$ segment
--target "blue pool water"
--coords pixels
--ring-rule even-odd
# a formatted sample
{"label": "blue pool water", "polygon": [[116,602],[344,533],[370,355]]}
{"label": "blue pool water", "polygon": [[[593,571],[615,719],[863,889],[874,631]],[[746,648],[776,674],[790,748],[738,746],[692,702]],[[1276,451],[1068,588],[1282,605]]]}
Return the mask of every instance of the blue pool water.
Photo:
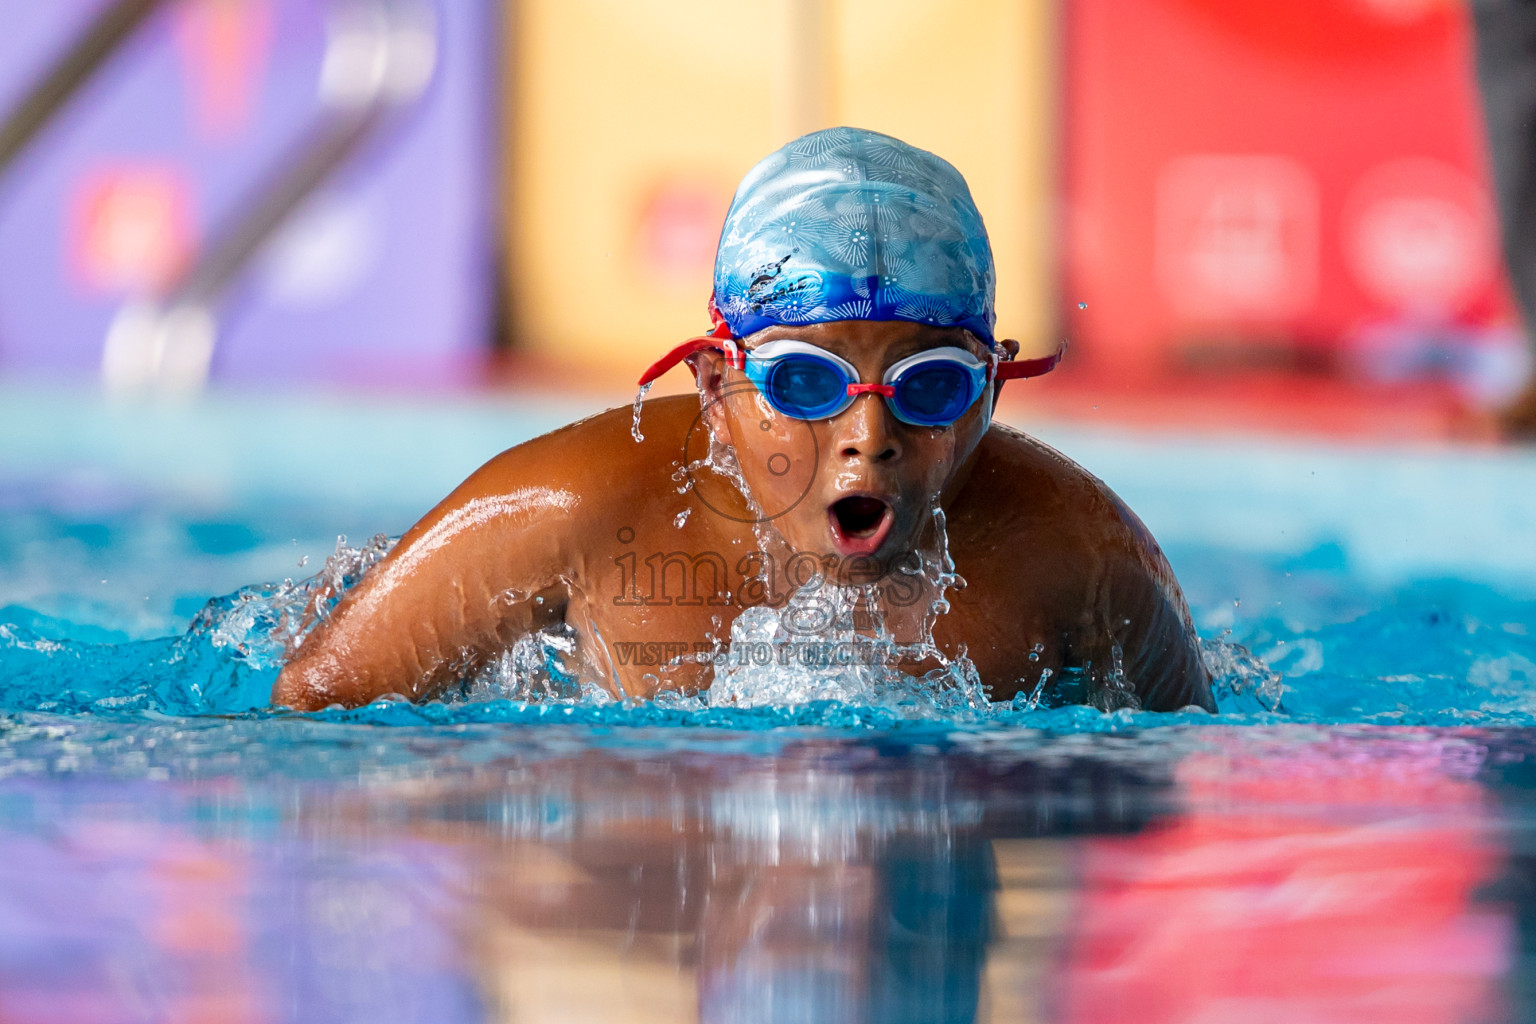
{"label": "blue pool water", "polygon": [[[1107,479],[1159,536],[1185,588],[1222,684],[1220,715],[961,705],[907,693],[874,703],[733,708],[700,701],[523,703],[487,694],[417,707],[396,702],[305,716],[265,709],[280,650],[269,633],[338,543],[398,533],[486,456],[585,411],[577,401],[360,402],[240,397],[185,407],[109,406],[61,392],[3,395],[0,420],[0,1019],[149,1020],[200,1013],[245,1020],[1002,1020],[1241,1019],[1262,1003],[1265,1019],[1497,1020],[1529,1015],[1525,937],[1536,918],[1528,811],[1536,770],[1536,456],[1480,449],[1374,449],[1142,436],[1040,423],[1033,430]],[[1189,957],[1214,947],[1232,951],[1196,970]]]}

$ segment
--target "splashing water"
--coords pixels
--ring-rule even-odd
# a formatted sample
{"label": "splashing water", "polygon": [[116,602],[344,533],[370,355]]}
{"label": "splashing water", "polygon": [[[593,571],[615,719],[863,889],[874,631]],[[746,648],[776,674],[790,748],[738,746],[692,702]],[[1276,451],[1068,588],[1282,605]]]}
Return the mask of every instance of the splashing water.
{"label": "splashing water", "polygon": [[638,443],[644,441],[644,436],[640,430],[640,423],[643,403],[647,395],[654,385],[653,381],[639,386],[633,404],[633,415],[631,432],[634,440]]}
{"label": "splashing water", "polygon": [[[700,472],[707,471],[719,475],[732,485],[746,500],[751,511],[760,517],[763,513],[752,496],[750,487],[741,471],[733,448],[718,437],[712,425],[708,425],[705,434],[708,444],[703,456],[685,465],[679,463],[671,477],[679,494],[686,493],[693,485],[693,479]],[[705,402],[701,395],[701,406]]]}
{"label": "splashing water", "polygon": [[824,700],[870,704],[879,703],[885,691],[902,676],[894,668],[902,653],[881,622],[872,635],[860,634],[854,627],[855,612],[868,600],[868,588],[840,588],[817,580],[798,588],[782,609],[755,607],[744,610],[732,623],[728,648],[715,659],[715,679],[706,696],[709,706],[759,707],[777,704],[803,704]]}
{"label": "splashing water", "polygon": [[578,681],[578,636],[568,625],[562,625],[523,636],[464,683],[457,698],[469,702],[504,700],[530,702],[542,700],[567,701],[579,700],[583,695],[583,687]]}
{"label": "splashing water", "polygon": [[[744,610],[732,625],[728,649],[715,657],[715,678],[707,694],[709,706],[753,707],[803,704],[820,701],[900,707],[930,713],[985,710],[990,706],[978,673],[963,649],[951,659],[935,643],[932,631],[940,616],[948,611],[947,589],[965,585],[948,554],[948,536],[943,511],[935,501],[932,510],[934,549],[917,551],[917,565],[897,568],[920,581],[930,595],[914,639],[903,643],[892,634],[879,585],[842,586],[818,576],[797,589],[782,609],[755,607]],[[901,662],[937,662],[937,667],[917,678],[899,670]]]}
{"label": "splashing water", "polygon": [[0,678],[4,678],[3,707],[61,713],[155,712],[187,715],[243,712],[267,707],[272,685],[286,655],[329,615],[344,592],[389,551],[395,540],[379,534],[360,547],[349,547],[343,535],[320,571],[308,579],[247,587],[206,603],[183,636],[116,644],[92,644],[69,638],[68,625],[38,614],[0,625]]}
{"label": "splashing water", "polygon": [[1283,677],[1243,645],[1229,639],[1232,631],[1228,630],[1219,636],[1201,639],[1201,653],[1204,664],[1212,679],[1218,706],[1227,711],[1278,712],[1283,710],[1282,699],[1285,689]]}
{"label": "splashing water", "polygon": [[[776,538],[766,525],[769,517],[754,495],[741,469],[733,447],[717,436],[712,424],[706,429],[707,447],[703,456],[687,464],[678,463],[671,477],[679,494],[685,494],[694,487],[696,476],[702,472],[710,472],[722,478],[741,495],[752,518],[751,527],[759,552],[768,553]],[[708,405],[701,394],[701,405]]]}
{"label": "splashing water", "polygon": [[285,655],[298,647],[315,627],[328,618],[343,594],[359,581],[365,572],[388,554],[397,539],[379,533],[358,548],[349,547],[345,535],[339,536],[335,549],[317,574],[296,584],[289,578],[271,587],[246,587],[232,594],[209,602],[192,621],[191,633],[205,633],[215,648],[227,647],[259,664],[279,666]]}
{"label": "splashing water", "polygon": [[[1201,642],[1221,713],[1212,717],[1047,706],[1048,674],[1011,701],[988,701],[965,658],[918,679],[902,675],[892,661],[900,646],[877,618],[855,627],[846,612],[869,611],[870,601],[856,589],[823,585],[780,609],[756,609],[714,629],[716,684],[700,697],[662,693],[654,702],[615,701],[595,680],[567,626],[523,638],[438,701],[416,706],[390,702],[320,716],[389,724],[440,722],[561,722],[574,725],[694,725],[753,730],[781,727],[892,728],[903,722],[929,721],[950,729],[1029,727],[1076,732],[1151,727],[1189,721],[1477,725],[1536,724],[1536,638],[1519,623],[1526,604],[1473,586],[1419,586],[1380,600],[1375,610],[1338,619],[1317,612],[1309,625],[1262,618]],[[389,538],[378,537],[358,548],[341,544],[311,580],[248,587],[209,602],[181,636],[115,643],[99,631],[12,606],[0,616],[0,730],[25,715],[135,717],[243,715],[302,717],[267,710],[268,696],[285,653],[391,545]],[[795,639],[783,656],[773,646],[783,633]],[[942,560],[921,571],[942,578]]]}

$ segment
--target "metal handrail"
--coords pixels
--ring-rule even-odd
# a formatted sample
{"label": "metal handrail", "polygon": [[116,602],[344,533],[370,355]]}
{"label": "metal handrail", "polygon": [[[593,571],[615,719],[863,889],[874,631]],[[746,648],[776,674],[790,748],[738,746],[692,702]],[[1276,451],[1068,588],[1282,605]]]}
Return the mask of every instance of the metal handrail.
{"label": "metal handrail", "polygon": [[270,237],[331,175],[373,135],[388,113],[421,97],[432,77],[438,53],[434,12],[425,0],[342,0],[330,12],[319,90],[323,113],[296,147],[284,154],[228,222],[216,230],[189,267],[158,295],[125,304],[114,317],[103,344],[102,381],[111,390],[186,393],[202,389],[209,375],[218,330],[213,306]]}
{"label": "metal handrail", "polygon": [[[430,80],[436,63],[437,43],[433,12],[425,0],[337,0],[331,9],[319,91],[324,112],[297,147],[285,154],[232,219],[219,229],[184,273],[158,296],[125,305],[113,319],[104,344],[102,362],[103,381],[112,389],[197,390],[207,381],[216,335],[212,306],[278,228],[376,131],[385,114],[420,97]],[[119,0],[105,8],[0,121],[0,176],[150,16],[173,0]]]}
{"label": "metal handrail", "polygon": [[138,28],[168,0],[119,0],[102,10],[72,44],[12,107],[0,121],[0,177],[4,174],[17,157]]}

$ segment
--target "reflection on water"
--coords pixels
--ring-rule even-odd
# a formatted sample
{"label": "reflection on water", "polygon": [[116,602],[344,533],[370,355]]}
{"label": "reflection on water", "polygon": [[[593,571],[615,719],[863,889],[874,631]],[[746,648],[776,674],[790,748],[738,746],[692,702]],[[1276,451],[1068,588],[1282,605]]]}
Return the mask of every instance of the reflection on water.
{"label": "reflection on water", "polygon": [[[1043,960],[1065,910],[1066,861],[1059,847],[1042,836],[1136,828],[1158,782],[1147,774],[1074,756],[1013,764],[960,756],[885,753],[865,746],[808,745],[769,759],[706,757],[660,764],[591,754],[521,773],[516,783],[416,794],[407,813],[413,827],[472,847],[481,856],[476,931],[492,1004],[506,1020],[612,1019],[616,1007],[638,1020],[775,1021],[970,1021],[990,1002],[1019,1002],[1021,984],[1039,992]],[[999,906],[1010,931],[998,936]]]}
{"label": "reflection on water", "polygon": [[1420,737],[1414,743],[1382,738],[1365,747],[1335,739],[1269,755],[1251,756],[1243,739],[1228,733],[1233,749],[1192,755],[1175,772],[1186,810],[1131,838],[1087,840],[1078,851],[1079,902],[1061,981],[1067,1021],[1263,1021],[1444,1022],[1501,1019],[1497,982],[1509,964],[1512,935],[1506,911],[1476,902],[1476,891],[1497,869],[1497,855],[1486,834],[1482,788],[1474,781],[1479,751],[1464,743]]}
{"label": "reflection on water", "polygon": [[1517,732],[1297,728],[1165,730],[1133,737],[965,738],[917,747],[884,740],[805,739],[771,753],[637,748],[530,753],[370,782],[212,782],[20,777],[0,783],[0,1020],[13,1021],[1276,1021],[1470,1022],[1521,1019],[1535,888],[1529,866],[1530,738]]}

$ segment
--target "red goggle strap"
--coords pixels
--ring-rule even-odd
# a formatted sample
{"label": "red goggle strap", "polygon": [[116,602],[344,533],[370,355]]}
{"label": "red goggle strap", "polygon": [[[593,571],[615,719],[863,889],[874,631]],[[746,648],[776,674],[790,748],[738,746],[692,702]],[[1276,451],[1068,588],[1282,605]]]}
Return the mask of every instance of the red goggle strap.
{"label": "red goggle strap", "polygon": [[[709,334],[692,338],[675,347],[653,364],[641,376],[637,384],[646,386],[692,355],[702,351],[713,350],[725,352],[734,367],[739,360],[740,350],[731,337],[728,325],[722,322]],[[739,354],[736,359],[731,359],[732,351]]]}
{"label": "red goggle strap", "polygon": [[1055,352],[1047,356],[1030,359],[997,362],[993,376],[994,380],[1001,381],[1034,377],[1048,373],[1058,365],[1065,351],[1064,345]]}

